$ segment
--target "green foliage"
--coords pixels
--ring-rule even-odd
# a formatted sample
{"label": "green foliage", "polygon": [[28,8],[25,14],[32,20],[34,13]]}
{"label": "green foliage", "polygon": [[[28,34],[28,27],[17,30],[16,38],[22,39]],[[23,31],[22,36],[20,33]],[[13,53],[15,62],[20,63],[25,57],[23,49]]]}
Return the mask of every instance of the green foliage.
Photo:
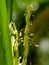
{"label": "green foliage", "polygon": [[[35,25],[34,26],[35,23],[32,25],[32,27],[30,27],[30,19],[31,14],[30,11],[31,13],[31,8],[28,7],[28,9],[26,6],[29,6],[27,5],[31,3],[32,5],[33,3],[33,1],[35,1],[39,4],[37,5],[40,5],[44,3],[49,3],[49,0],[24,0],[25,1],[21,0],[0,0],[0,65],[13,65],[13,61],[11,47],[11,41],[10,36],[9,32],[10,34],[9,29],[9,22],[13,21],[14,23],[15,21],[18,32],[14,35],[16,35],[17,38],[16,39],[15,45],[16,44],[14,48],[14,52],[17,46],[17,50],[18,48],[17,44],[18,46],[18,34],[20,33],[17,33],[23,28],[25,28],[24,35],[24,45],[23,49],[24,47],[23,52],[24,52],[23,55],[23,62],[22,60],[23,64],[24,65],[26,65],[27,61],[27,57],[29,52],[28,37],[28,35],[30,32],[30,28],[31,28],[31,33],[32,32],[36,33],[35,34],[35,36],[33,38],[36,43],[37,41],[38,43],[39,39],[44,32],[46,28],[47,26],[48,28],[48,23],[45,23],[45,20],[44,20],[44,22],[46,25],[45,24],[43,28],[43,23],[42,23],[44,18],[41,18],[42,14],[39,14],[40,20],[40,24],[37,16],[35,20],[36,23],[37,24]],[[16,58],[15,56],[16,60],[15,58],[16,64],[14,65],[18,65],[19,61],[18,59],[19,55],[18,50],[16,52]],[[12,16],[13,16],[13,11],[16,15],[15,20],[14,20]],[[27,14],[25,17],[24,15],[25,11]],[[38,28],[38,23],[40,26],[38,30],[36,30]],[[21,50],[21,56],[22,54],[22,48]],[[47,10],[44,12],[43,10],[44,14]],[[27,9],[27,11],[26,11],[26,7]],[[37,20],[39,22],[36,22]],[[36,26],[37,25],[37,28],[36,27]],[[42,28],[41,26],[42,25]]]}

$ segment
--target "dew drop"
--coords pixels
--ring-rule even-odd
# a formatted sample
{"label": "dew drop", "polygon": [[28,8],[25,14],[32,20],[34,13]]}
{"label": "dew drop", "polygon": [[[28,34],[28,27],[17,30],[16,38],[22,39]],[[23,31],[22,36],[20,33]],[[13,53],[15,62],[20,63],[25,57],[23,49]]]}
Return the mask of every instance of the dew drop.
{"label": "dew drop", "polygon": [[23,38],[20,39],[23,40]]}
{"label": "dew drop", "polygon": [[19,59],[23,58],[21,57],[20,55]]}
{"label": "dew drop", "polygon": [[26,16],[26,13],[23,15]]}
{"label": "dew drop", "polygon": [[39,6],[38,2],[34,1],[30,4],[30,5],[33,11],[37,11],[39,7]]}
{"label": "dew drop", "polygon": [[20,32],[19,36],[22,36],[22,32]]}
{"label": "dew drop", "polygon": [[22,39],[21,42],[24,42]]}
{"label": "dew drop", "polygon": [[30,33],[30,36],[34,36],[34,34],[32,33]]}
{"label": "dew drop", "polygon": [[35,47],[39,47],[39,45],[35,45]]}

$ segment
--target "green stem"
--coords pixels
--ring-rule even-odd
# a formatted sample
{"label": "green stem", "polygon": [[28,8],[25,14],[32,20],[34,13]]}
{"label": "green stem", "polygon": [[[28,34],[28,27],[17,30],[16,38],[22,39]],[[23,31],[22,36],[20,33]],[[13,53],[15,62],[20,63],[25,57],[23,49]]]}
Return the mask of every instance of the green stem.
{"label": "green stem", "polygon": [[29,10],[27,6],[27,10],[26,21],[26,25],[24,33],[25,33],[24,38],[24,51],[23,62],[22,61],[23,65],[26,65],[27,63],[27,58],[29,50],[28,37],[28,36],[30,29],[30,21],[29,21],[31,13],[30,12],[30,8]]}
{"label": "green stem", "polygon": [[19,65],[19,55],[18,44],[18,30],[16,33],[16,41],[14,46],[14,50],[16,53],[15,61],[15,65]]}

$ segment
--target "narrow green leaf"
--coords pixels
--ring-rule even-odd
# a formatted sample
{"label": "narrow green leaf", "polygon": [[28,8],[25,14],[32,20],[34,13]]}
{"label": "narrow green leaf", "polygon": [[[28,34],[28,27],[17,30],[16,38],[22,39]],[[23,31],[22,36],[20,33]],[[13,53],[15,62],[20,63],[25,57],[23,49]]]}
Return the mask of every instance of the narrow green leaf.
{"label": "narrow green leaf", "polygon": [[[6,6],[6,1],[5,0],[1,0],[0,3],[0,9],[1,13],[0,11],[1,15],[1,22],[0,20],[1,26],[2,38],[2,45],[4,53],[4,57],[3,58],[7,61],[5,61],[5,65],[12,65],[12,58],[11,47],[10,42],[9,31],[8,24],[9,26],[8,19],[8,18]],[[4,64],[0,64],[3,65],[4,65]],[[3,61],[4,61],[4,60],[3,59]],[[3,63],[3,62],[2,61],[2,63]]]}

